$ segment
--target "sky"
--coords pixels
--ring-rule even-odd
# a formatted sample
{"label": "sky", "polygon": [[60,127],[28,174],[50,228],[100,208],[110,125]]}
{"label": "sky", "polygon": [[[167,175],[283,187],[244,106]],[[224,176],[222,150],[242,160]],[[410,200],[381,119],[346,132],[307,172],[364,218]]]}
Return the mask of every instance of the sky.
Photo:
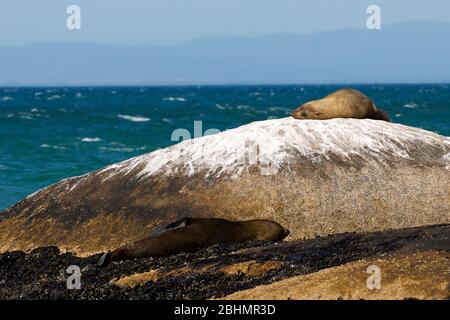
{"label": "sky", "polygon": [[[450,22],[450,0],[347,0],[343,1],[329,0],[150,0],[41,0],[37,1],[25,0],[1,0],[0,5],[0,46],[18,46],[35,42],[83,42],[125,44],[174,44],[201,37],[228,36],[256,36],[277,33],[311,33],[348,28],[365,28],[367,16],[366,8],[373,3],[381,8],[382,25],[412,20],[445,21]],[[78,5],[81,9],[81,30],[68,30],[66,26],[67,15],[66,10],[69,5]]]}

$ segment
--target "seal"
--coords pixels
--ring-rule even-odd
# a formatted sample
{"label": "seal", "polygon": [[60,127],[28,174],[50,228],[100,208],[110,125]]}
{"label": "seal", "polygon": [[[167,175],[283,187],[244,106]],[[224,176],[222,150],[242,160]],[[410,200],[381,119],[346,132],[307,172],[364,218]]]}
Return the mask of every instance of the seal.
{"label": "seal", "polygon": [[346,88],[334,92],[321,99],[307,102],[296,109],[290,115],[296,119],[312,119],[323,120],[335,118],[352,118],[363,119],[365,118],[379,120],[390,121],[389,115],[385,112],[376,108],[375,104],[365,95],[359,91],[354,89]]}
{"label": "seal", "polygon": [[268,220],[232,221],[218,218],[194,218],[188,217],[174,222],[151,234],[150,237],[125,245],[103,255],[98,262],[98,267],[105,267],[112,261],[149,257],[158,257],[167,256],[183,252],[193,252],[205,247],[217,244],[228,244],[256,240],[278,241],[284,239],[290,232],[274,221]]}

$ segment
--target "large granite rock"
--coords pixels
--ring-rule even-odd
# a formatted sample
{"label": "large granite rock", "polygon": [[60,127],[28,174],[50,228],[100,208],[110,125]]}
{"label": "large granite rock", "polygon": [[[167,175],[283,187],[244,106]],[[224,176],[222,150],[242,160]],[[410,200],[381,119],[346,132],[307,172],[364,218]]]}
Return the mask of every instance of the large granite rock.
{"label": "large granite rock", "polygon": [[[374,258],[357,260],[339,266],[321,270],[310,274],[297,276],[265,285],[237,292],[222,298],[233,300],[253,300],[257,299],[264,300],[371,300],[379,299],[384,300],[418,299],[423,300],[438,300],[450,299],[450,252],[442,250],[436,251],[431,250],[427,251],[407,252],[395,252]],[[372,274],[367,272],[372,267],[378,268],[381,282],[378,287],[367,281]],[[121,283],[130,280],[124,278]]]}
{"label": "large granite rock", "polygon": [[335,119],[324,121],[301,121],[289,118],[252,123],[229,131],[183,142],[176,145],[128,160],[82,176],[64,180],[33,194],[0,214],[0,251],[15,250],[28,250],[42,246],[52,245],[84,255],[107,250],[127,242],[144,237],[157,227],[184,216],[207,217],[219,217],[238,220],[261,218],[273,219],[291,230],[290,240],[346,232],[368,232],[450,222],[450,138],[417,128],[375,120]]}

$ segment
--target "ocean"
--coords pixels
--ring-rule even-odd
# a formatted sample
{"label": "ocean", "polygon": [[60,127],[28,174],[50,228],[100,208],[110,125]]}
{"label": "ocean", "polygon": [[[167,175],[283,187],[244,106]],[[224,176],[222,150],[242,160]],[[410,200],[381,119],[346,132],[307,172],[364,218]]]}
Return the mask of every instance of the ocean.
{"label": "ocean", "polygon": [[[200,136],[210,129],[226,130],[254,121],[286,117],[290,111],[304,102],[322,97],[340,87],[331,85],[288,85],[282,86],[203,86],[157,87],[46,87],[0,88],[0,211],[6,208],[34,191],[67,177],[83,174],[110,164],[177,143],[180,137],[172,137],[173,131],[192,137]],[[450,137],[450,84],[430,85],[351,85],[373,99],[376,105],[390,114],[393,122],[422,128]]]}

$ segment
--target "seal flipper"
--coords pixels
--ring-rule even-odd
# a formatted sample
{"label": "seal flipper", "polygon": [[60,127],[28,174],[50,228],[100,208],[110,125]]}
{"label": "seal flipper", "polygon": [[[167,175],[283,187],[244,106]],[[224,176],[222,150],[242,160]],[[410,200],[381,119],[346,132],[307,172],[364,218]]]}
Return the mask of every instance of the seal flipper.
{"label": "seal flipper", "polygon": [[390,118],[388,113],[380,109],[376,109],[374,114],[370,117],[370,119],[379,120],[388,121],[386,122],[391,122]]}
{"label": "seal flipper", "polygon": [[166,233],[174,231],[180,229],[182,229],[192,224],[192,218],[188,217],[181,219],[169,224],[164,227],[160,229],[156,230],[150,234],[150,237],[156,237]]}
{"label": "seal flipper", "polygon": [[97,264],[98,267],[103,267],[101,268],[108,266],[111,261],[112,253],[113,252],[108,252],[101,256]]}

